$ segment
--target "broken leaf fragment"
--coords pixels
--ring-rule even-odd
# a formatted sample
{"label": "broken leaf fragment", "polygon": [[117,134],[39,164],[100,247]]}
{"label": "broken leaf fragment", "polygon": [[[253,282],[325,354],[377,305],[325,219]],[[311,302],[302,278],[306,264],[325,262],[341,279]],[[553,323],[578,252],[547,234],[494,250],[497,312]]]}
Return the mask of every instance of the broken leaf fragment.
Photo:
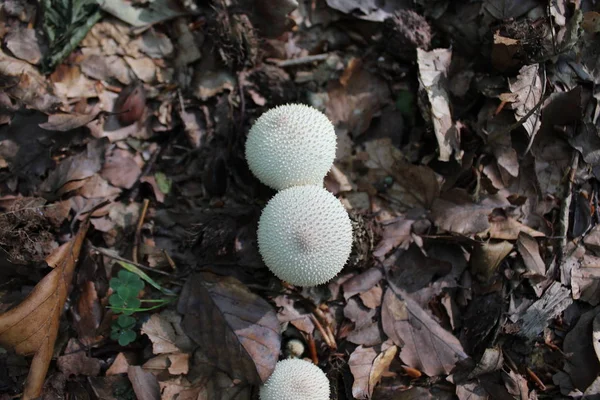
{"label": "broken leaf fragment", "polygon": [[452,49],[436,49],[428,52],[419,48],[417,51],[417,58],[419,69],[419,79],[420,87],[426,92],[430,105],[429,114],[430,114],[439,148],[439,161],[449,161],[453,151],[457,159],[461,159],[460,150],[460,141],[458,131],[452,119],[452,114],[450,108],[450,97],[446,88],[447,84],[446,78],[449,70],[452,56]]}

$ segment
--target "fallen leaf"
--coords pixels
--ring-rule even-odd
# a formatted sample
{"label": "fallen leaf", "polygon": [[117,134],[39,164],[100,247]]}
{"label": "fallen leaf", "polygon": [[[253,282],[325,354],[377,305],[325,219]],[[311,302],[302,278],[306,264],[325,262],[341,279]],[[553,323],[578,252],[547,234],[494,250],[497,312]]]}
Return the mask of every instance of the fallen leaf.
{"label": "fallen leaf", "polygon": [[42,56],[36,35],[36,31],[34,29],[26,28],[16,25],[9,32],[5,38],[5,46],[11,51],[14,56],[31,64],[38,64]]}
{"label": "fallen leaf", "polygon": [[344,293],[344,297],[346,300],[355,295],[369,290],[375,286],[382,279],[383,275],[380,269],[376,267],[373,267],[347,280],[342,286]]}
{"label": "fallen leaf", "polygon": [[39,125],[42,129],[65,132],[84,126],[96,118],[100,109],[96,109],[95,111],[89,114],[53,114],[48,117],[48,121]]}
{"label": "fallen leaf", "polygon": [[564,369],[569,375],[575,387],[583,391],[594,381],[600,372],[600,363],[596,355],[593,337],[594,332],[593,323],[598,317],[600,310],[600,306],[593,309],[582,314],[577,323],[566,335],[563,344],[563,351],[570,355],[569,360],[565,362]]}
{"label": "fallen leaf", "polygon": [[328,99],[325,112],[334,125],[340,128],[346,128],[351,135],[355,137],[363,133],[368,129],[375,114],[389,102],[391,97],[388,85],[383,79],[363,68],[359,67],[351,75],[346,85],[344,85],[338,81],[330,82],[328,89]]}
{"label": "fallen leaf", "polygon": [[152,373],[145,371],[139,366],[129,366],[128,371],[128,376],[138,400],[161,400],[160,387],[157,378]]}
{"label": "fallen leaf", "polygon": [[86,281],[79,286],[81,291],[77,301],[72,310],[74,327],[78,334],[79,339],[84,345],[89,346],[93,345],[99,339],[97,331],[103,318],[104,312],[103,308],[100,303],[94,282],[90,281]]}
{"label": "fallen leaf", "polygon": [[97,376],[100,372],[102,363],[100,359],[89,357],[87,354],[86,348],[75,339],[71,338],[68,343],[63,355],[58,358],[57,363],[58,369],[68,377],[72,375]]}
{"label": "fallen leaf", "polygon": [[429,111],[433,124],[435,134],[438,144],[440,161],[449,161],[453,152],[458,160],[462,157],[460,153],[460,138],[456,127],[452,119],[452,114],[450,108],[450,98],[446,88],[445,79],[447,76],[450,65],[452,54],[452,49],[436,49],[428,52],[419,48],[417,51],[417,60],[419,68],[419,78],[420,88],[426,92],[429,100]]}
{"label": "fallen leaf", "polygon": [[388,369],[397,351],[397,347],[389,342],[384,342],[381,347],[381,350],[360,346],[351,354],[348,363],[351,372],[354,378],[354,382],[352,386],[352,394],[355,399],[370,399],[373,393],[374,388],[380,380],[382,376]]}
{"label": "fallen leaf", "polygon": [[392,16],[394,11],[398,9],[409,8],[411,7],[411,2],[404,0],[388,0],[384,1],[370,0],[327,0],[327,5],[332,8],[360,19],[363,19],[369,21],[380,22]]}
{"label": "fallen leaf", "polygon": [[275,305],[279,308],[277,314],[278,320],[282,323],[290,323],[299,330],[308,334],[312,334],[315,328],[314,324],[310,317],[311,314],[308,311],[299,309],[294,306],[294,302],[288,295],[280,295],[273,299]]}
{"label": "fallen leaf", "polygon": [[160,314],[153,314],[142,326],[140,332],[143,334],[147,335],[152,343],[152,348],[153,354],[157,355],[165,353],[173,353],[180,352],[184,350],[177,345],[183,340],[183,344],[179,344],[184,348],[186,347],[185,338],[183,338],[181,333],[177,333],[172,323],[167,318],[164,312]]}
{"label": "fallen leaf", "polygon": [[491,198],[475,203],[465,191],[460,189],[452,189],[433,201],[431,212],[431,220],[440,228],[447,231],[467,236],[485,232],[490,228],[488,217],[494,208],[504,205],[508,205],[508,202]]}
{"label": "fallen leaf", "polygon": [[544,261],[541,257],[538,242],[531,236],[522,232],[519,235],[516,245],[519,252],[527,268],[532,275],[545,276],[546,268]]}
{"label": "fallen leaf", "polygon": [[118,375],[127,373],[129,366],[133,364],[130,359],[133,359],[133,355],[120,352],[115,358],[113,362],[106,372],[106,376]]}
{"label": "fallen leaf", "polygon": [[426,311],[420,306],[402,289],[389,287],[386,291],[382,306],[382,323],[384,331],[393,341],[397,345],[401,347],[400,358],[408,366],[422,371],[430,376],[435,376],[449,373],[455,366],[457,362],[468,358],[457,338],[451,333],[447,331]]}
{"label": "fallen leaf", "polygon": [[26,105],[43,112],[50,111],[60,104],[59,99],[50,93],[50,89],[47,81],[38,71],[38,70],[28,63],[9,56],[0,50],[0,74],[4,79],[9,78],[15,82],[2,89],[13,98],[18,99]]}
{"label": "fallen leaf", "polygon": [[178,305],[178,311],[185,316],[182,325],[186,334],[203,348],[212,362],[220,368],[239,378],[256,383],[262,383],[270,376],[278,359],[281,343],[280,328],[275,312],[269,303],[253,293],[234,277],[220,277],[207,272],[189,277],[183,290]]}
{"label": "fallen leaf", "polygon": [[484,9],[488,12],[495,18],[500,20],[504,20],[516,18],[526,13],[539,4],[534,0],[484,0]]}
{"label": "fallen leaf", "polygon": [[80,153],[62,160],[62,161],[55,170],[51,171],[46,179],[40,186],[40,190],[49,193],[54,193],[58,191],[66,184],[73,181],[78,181],[92,176],[101,169],[101,160],[104,150],[104,146],[101,140],[95,140],[88,143],[86,150]]}
{"label": "fallen leaf", "polygon": [[487,282],[493,275],[506,256],[508,256],[513,249],[513,245],[507,241],[501,241],[499,242],[487,242],[475,245],[469,261],[471,270],[474,276],[475,276],[483,282]]}
{"label": "fallen leaf", "polygon": [[[515,78],[509,80],[510,95],[502,97],[500,99],[512,101],[512,105],[515,110],[515,119],[518,121],[531,111],[539,102],[543,93],[543,84],[539,72],[539,64],[524,66],[519,70],[519,75]],[[539,131],[541,124],[541,108],[539,108],[523,122],[523,126],[529,135],[529,137],[533,137]]]}
{"label": "fallen leaf", "polygon": [[45,261],[55,268],[44,277],[22,303],[5,313],[0,315],[0,344],[4,347],[13,349],[16,353],[26,355],[34,355],[23,393],[23,399],[28,400],[40,396],[45,377],[51,360],[58,331],[60,317],[68,294],[68,290],[84,239],[90,223],[84,222],[75,237],[54,251]]}
{"label": "fallen leaf", "polygon": [[114,186],[126,189],[130,189],[138,180],[142,172],[141,168],[136,161],[133,154],[129,151],[117,148],[113,148],[107,155],[101,172],[101,176]]}
{"label": "fallen leaf", "polygon": [[171,0],[160,0],[151,2],[148,7],[137,7],[132,3],[121,0],[102,0],[98,3],[104,11],[135,27],[142,27],[151,25],[186,14],[184,10],[180,9],[177,3]]}

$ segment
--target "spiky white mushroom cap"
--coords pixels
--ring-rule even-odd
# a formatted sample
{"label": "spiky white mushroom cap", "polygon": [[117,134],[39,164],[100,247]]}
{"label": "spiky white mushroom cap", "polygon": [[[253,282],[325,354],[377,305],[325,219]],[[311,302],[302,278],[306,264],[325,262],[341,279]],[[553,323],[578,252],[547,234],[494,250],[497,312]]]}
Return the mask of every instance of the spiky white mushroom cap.
{"label": "spiky white mushroom cap", "polygon": [[321,185],[325,176],[333,164],[336,150],[336,137],[333,125],[323,113],[311,107],[300,104],[290,104],[273,108],[261,115],[251,128],[246,143],[246,159],[253,174],[266,185],[278,190],[294,186],[310,184]]}
{"label": "spiky white mushroom cap", "polygon": [[351,221],[345,209],[339,200],[324,188],[313,185],[291,187],[279,192],[269,201],[261,214],[257,236],[260,254],[268,268],[280,279],[297,286],[315,286],[329,281],[341,271],[350,254],[353,240]]}
{"label": "spiky white mushroom cap", "polygon": [[310,362],[299,359],[287,359],[278,362],[273,373],[260,389],[260,400],[330,400],[330,391],[329,380],[319,367]]}

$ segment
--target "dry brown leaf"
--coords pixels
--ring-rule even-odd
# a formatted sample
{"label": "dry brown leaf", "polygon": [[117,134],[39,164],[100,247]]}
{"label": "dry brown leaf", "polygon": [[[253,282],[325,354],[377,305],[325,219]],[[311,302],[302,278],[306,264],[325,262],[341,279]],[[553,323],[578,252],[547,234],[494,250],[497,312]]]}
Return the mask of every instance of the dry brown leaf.
{"label": "dry brown leaf", "polygon": [[128,189],[132,187],[141,175],[142,171],[141,167],[139,166],[134,157],[129,151],[116,148],[109,155],[107,155],[100,175],[111,184],[117,187]]}
{"label": "dry brown leaf", "polygon": [[523,232],[520,232],[516,245],[519,252],[526,266],[530,273],[535,275],[544,276],[546,272],[546,266],[540,254],[539,244],[533,237]]}
{"label": "dry brown leaf", "polygon": [[99,374],[102,363],[99,359],[90,357],[88,356],[85,348],[77,339],[71,338],[68,343],[63,355],[58,358],[57,363],[58,369],[68,377],[72,375],[97,376]]}
{"label": "dry brown leaf", "polygon": [[145,371],[139,366],[129,366],[128,371],[128,377],[133,387],[136,396],[138,400],[161,400],[160,387],[157,378],[152,373]]}
{"label": "dry brown leaf", "polygon": [[16,353],[24,355],[34,355],[23,393],[23,400],[33,399],[40,396],[44,381],[52,355],[58,331],[60,316],[68,294],[68,290],[84,239],[90,223],[85,222],[80,228],[76,236],[70,241],[62,245],[49,256],[46,262],[55,268],[41,280],[26,299],[16,307],[0,316],[0,346],[13,349]]}
{"label": "dry brown leaf", "polygon": [[348,362],[354,381],[352,388],[352,395],[357,399],[370,399],[376,385],[387,370],[397,352],[396,346],[388,341],[382,344],[380,352],[379,349],[360,346],[351,354]]}
{"label": "dry brown leaf", "polygon": [[153,314],[148,321],[143,324],[140,332],[147,335],[151,340],[154,354],[172,353],[179,352],[180,350],[175,343],[177,339],[176,334],[170,323],[158,314]]}
{"label": "dry brown leaf", "polygon": [[47,122],[38,125],[43,129],[65,132],[85,125],[94,120],[101,109],[97,108],[88,114],[69,114],[63,113],[50,115]]}
{"label": "dry brown leaf", "polygon": [[449,373],[455,367],[456,363],[468,357],[458,339],[450,332],[446,330],[425,310],[418,304],[402,289],[395,287],[394,289],[390,288],[385,292],[382,308],[382,323],[384,331],[397,345],[402,347],[400,358],[408,366],[422,371],[430,376],[435,376]]}
{"label": "dry brown leaf", "polygon": [[135,358],[133,354],[128,354],[120,352],[106,372],[106,376],[110,376],[115,375],[127,373],[129,368],[132,363],[131,359]]}

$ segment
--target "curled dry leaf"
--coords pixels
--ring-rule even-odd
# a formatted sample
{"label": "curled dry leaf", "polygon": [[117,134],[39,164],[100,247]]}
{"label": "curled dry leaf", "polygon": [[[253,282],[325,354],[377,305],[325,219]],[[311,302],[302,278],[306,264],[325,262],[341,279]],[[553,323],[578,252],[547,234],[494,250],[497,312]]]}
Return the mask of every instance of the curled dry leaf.
{"label": "curled dry leaf", "polygon": [[236,377],[257,384],[264,382],[272,372],[278,359],[281,342],[279,323],[275,311],[269,303],[253,293],[239,281],[232,277],[222,277],[208,273],[202,273],[189,277],[183,290],[178,305],[178,311],[184,315],[182,326],[185,333],[204,349],[209,359],[221,369]]}
{"label": "curled dry leaf", "polygon": [[5,313],[0,315],[0,343],[3,347],[13,349],[17,354],[28,355],[34,355],[23,393],[23,400],[33,399],[40,396],[45,377],[51,360],[58,331],[60,316],[68,294],[68,290],[84,239],[90,223],[85,222],[75,237],[54,251],[45,261],[54,269],[41,280],[25,300],[17,306]]}
{"label": "curled dry leaf", "polygon": [[142,84],[139,82],[130,85],[122,91],[116,101],[114,110],[118,115],[119,122],[124,125],[129,125],[141,119],[142,116],[146,107],[146,94]]}

